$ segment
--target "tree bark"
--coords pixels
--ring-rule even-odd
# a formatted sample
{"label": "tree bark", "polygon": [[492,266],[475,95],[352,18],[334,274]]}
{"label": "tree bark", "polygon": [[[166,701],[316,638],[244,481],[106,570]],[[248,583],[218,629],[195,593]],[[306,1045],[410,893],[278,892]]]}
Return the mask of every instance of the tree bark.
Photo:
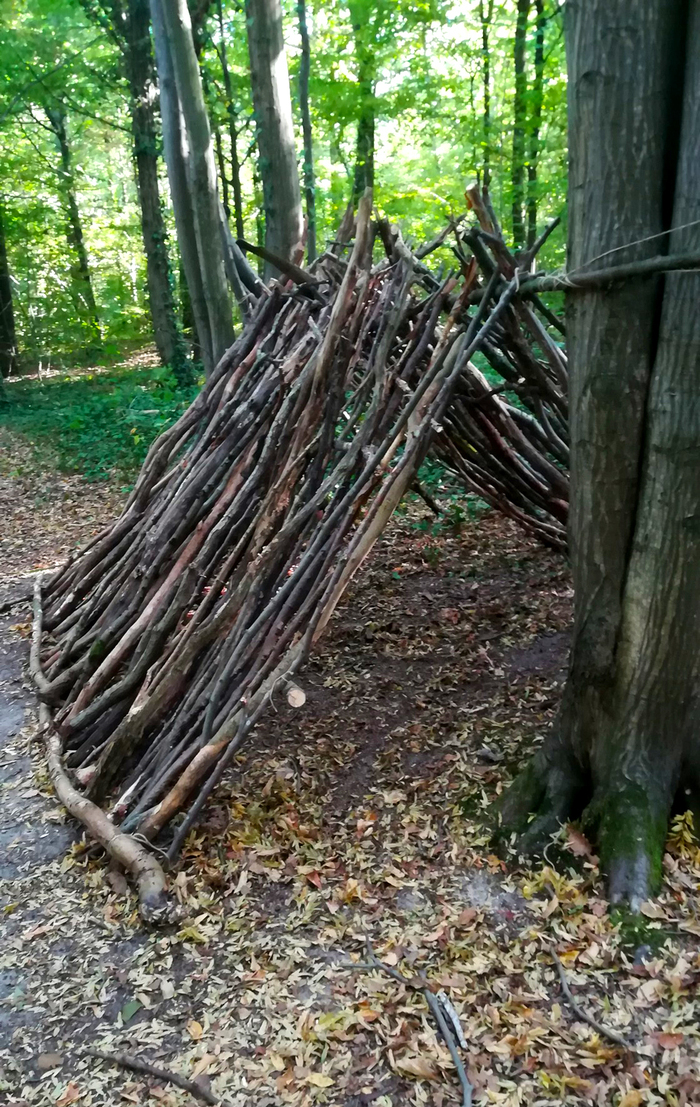
{"label": "tree bark", "polygon": [[376,78],[374,56],[372,45],[368,40],[366,23],[367,9],[355,0],[349,0],[349,9],[354,33],[360,103],[357,124],[356,151],[353,191],[353,201],[356,207],[367,188],[374,189],[376,106]]}
{"label": "tree bark", "polygon": [[[17,370],[17,345],[13,305],[12,284],[7,255],[4,216],[4,206],[0,200],[0,379]],[[0,383],[0,398],[2,395],[2,387]]]}
{"label": "tree bark", "polygon": [[213,147],[200,74],[194,47],[189,13],[186,0],[172,0],[169,4],[159,0],[182,118],[184,122],[187,147],[186,165],[197,252],[208,320],[211,346],[211,369],[233,342],[232,311],[225,271],[219,223],[219,203]]}
{"label": "tree bark", "polygon": [[[282,13],[280,0],[246,0],[245,9],[260,172],[262,180],[265,215],[265,247],[280,257],[291,259],[292,253],[302,236],[302,208],[293,127],[290,87],[283,37]],[[266,277],[278,272],[267,262],[265,269]]]}
{"label": "tree bark", "polygon": [[155,113],[153,91],[154,78],[148,0],[129,0],[123,47],[131,98],[130,103],[134,157],[136,165],[143,242],[146,259],[149,302],[155,342],[162,365],[170,365],[178,378],[187,376],[184,346],[177,322],[167,246],[167,237],[159,193]]}
{"label": "tree bark", "polygon": [[93,290],[88,258],[76,193],[76,186],[64,106],[60,105],[44,109],[49,123],[58,143],[60,157],[59,186],[64,205],[66,220],[66,237],[72,254],[71,273],[71,289],[76,313],[84,325],[90,346],[101,345],[99,317]]}
{"label": "tree bark", "polygon": [[487,190],[490,186],[491,174],[491,64],[489,36],[489,31],[493,16],[494,0],[488,0],[488,4],[485,10],[484,0],[479,0],[479,13],[482,35],[482,46],[483,124],[483,185]]}
{"label": "tree bark", "polygon": [[527,248],[533,247],[537,237],[538,179],[539,141],[543,104],[544,84],[544,42],[545,20],[543,0],[535,0],[536,23],[534,61],[534,76],[531,99],[531,114],[529,124],[529,143],[527,173]]}
{"label": "tree bark", "polygon": [[233,98],[231,79],[228,65],[223,16],[222,1],[218,0],[217,5],[217,12],[220,36],[220,45],[219,54],[226,97],[226,103],[229,122],[230,155],[231,167],[231,186],[233,194],[234,208],[234,216],[237,238],[245,238],[242,192],[240,177],[240,162],[237,145],[238,136],[236,107]]}
{"label": "tree bark", "polygon": [[190,312],[196,337],[195,348],[201,359],[206,373],[210,373],[214,363],[209,316],[207,311],[195,231],[193,205],[190,193],[187,170],[188,147],[185,125],[181,110],[163,14],[163,0],[150,0],[150,5],[159,88],[164,151],[176,226],[181,265],[180,272],[185,277],[186,297],[181,293],[181,309],[183,313],[183,328],[187,330],[189,320],[185,319],[186,311]]}
{"label": "tree bark", "polygon": [[302,123],[304,154],[303,169],[307,230],[307,245],[306,249],[308,261],[312,262],[316,257],[316,230],[315,185],[312,129],[309,98],[309,84],[311,59],[306,7],[306,0],[298,0],[297,7],[299,28],[301,40],[301,52],[299,74],[299,98]]}
{"label": "tree bark", "polygon": [[[575,589],[575,626],[569,674],[557,723],[542,752],[516,781],[502,806],[503,832],[520,831],[523,849],[541,845],[562,820],[580,815],[597,841],[612,901],[627,900],[635,908],[658,886],[668,817],[676,794],[688,808],[687,791],[699,788],[700,764],[697,713],[700,702],[700,660],[695,644],[700,623],[700,320],[695,306],[700,289],[698,273],[675,272],[664,277],[637,278],[605,290],[571,292],[567,306],[567,339],[571,385],[571,552]],[[648,0],[568,0],[567,49],[569,68],[569,271],[618,246],[634,242],[622,255],[629,261],[651,256],[667,239],[642,240],[700,218],[700,2],[672,0],[662,6]],[[696,227],[670,234],[670,252],[700,247]],[[595,263],[614,266],[619,253]],[[687,61],[679,56],[678,43],[686,43]]]}
{"label": "tree bark", "polygon": [[525,145],[527,114],[527,86],[526,63],[527,26],[531,0],[517,0],[517,12],[514,42],[514,89],[513,112],[513,133],[511,179],[512,203],[512,235],[515,249],[520,249],[524,245],[525,235],[523,210],[525,199]]}

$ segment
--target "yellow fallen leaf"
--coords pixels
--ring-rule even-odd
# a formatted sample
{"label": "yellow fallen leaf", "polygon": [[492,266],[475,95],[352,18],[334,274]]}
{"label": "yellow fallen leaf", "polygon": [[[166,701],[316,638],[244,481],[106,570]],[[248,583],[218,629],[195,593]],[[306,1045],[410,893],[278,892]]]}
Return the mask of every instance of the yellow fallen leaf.
{"label": "yellow fallen leaf", "polygon": [[427,1058],[419,1056],[404,1056],[396,1059],[395,1065],[398,1071],[415,1077],[419,1079],[436,1080],[438,1075],[435,1066]]}
{"label": "yellow fallen leaf", "polygon": [[334,1084],[334,1080],[328,1075],[320,1073],[311,1073],[307,1078],[307,1082],[312,1085],[321,1088],[326,1088],[331,1086]]}
{"label": "yellow fallen leaf", "polygon": [[193,1040],[197,1041],[201,1039],[203,1034],[203,1026],[196,1020],[192,1019],[187,1024],[186,1028],[188,1033]]}
{"label": "yellow fallen leaf", "polygon": [[619,1102],[618,1107],[640,1107],[644,1102],[646,1098],[646,1094],[643,1090],[633,1089],[625,1093],[625,1094]]}

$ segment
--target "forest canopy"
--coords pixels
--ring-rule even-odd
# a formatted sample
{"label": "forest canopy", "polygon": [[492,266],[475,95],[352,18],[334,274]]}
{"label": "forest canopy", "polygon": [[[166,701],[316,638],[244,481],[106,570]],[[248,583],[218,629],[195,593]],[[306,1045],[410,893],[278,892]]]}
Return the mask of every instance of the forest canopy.
{"label": "forest canopy", "polygon": [[[301,177],[305,159],[299,78],[302,60],[301,13],[309,44],[308,98],[313,156],[313,185],[319,249],[334,237],[358,175],[358,133],[371,113],[375,203],[379,212],[400,224],[404,235],[425,241],[464,211],[464,181],[477,178],[488,184],[509,238],[562,213],[566,188],[566,83],[561,13],[554,2],[511,0],[311,0],[283,5],[284,42],[290,76],[295,140]],[[98,347],[109,356],[131,339],[138,345],[152,336],[144,246],[162,237],[176,311],[187,328],[188,316],[162,146],[155,67],[145,74],[142,95],[152,110],[153,133],[137,140],[133,122],[134,74],[129,72],[129,18],[140,5],[119,0],[2,0],[0,7],[0,207],[21,369],[92,360]],[[263,168],[256,144],[244,6],[227,0],[192,0],[189,9],[216,154],[220,193],[234,236],[264,243]],[[142,231],[136,163],[146,144],[156,160],[163,230]],[[564,224],[548,241],[542,256],[549,266],[563,260]],[[172,362],[172,342],[165,355]]]}

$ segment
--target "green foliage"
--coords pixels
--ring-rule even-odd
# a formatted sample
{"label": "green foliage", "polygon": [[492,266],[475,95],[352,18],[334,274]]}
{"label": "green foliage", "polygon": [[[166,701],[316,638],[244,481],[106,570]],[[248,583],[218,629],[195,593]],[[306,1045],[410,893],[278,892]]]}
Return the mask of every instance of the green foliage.
{"label": "green foliage", "polygon": [[167,370],[122,368],[73,376],[57,375],[49,378],[18,381],[7,388],[9,402],[0,409],[0,424],[25,436],[35,447],[38,462],[47,467],[55,466],[62,471],[79,471],[91,482],[117,476],[126,482],[133,480],[154,438],[175,421],[196,394],[197,387],[181,390]]}
{"label": "green foliage", "polygon": [[[0,179],[21,364],[25,370],[94,363],[95,329],[82,311],[68,224],[67,181],[49,114],[59,108],[65,113],[74,197],[80,216],[105,357],[128,341],[150,338],[145,266],[130,133],[130,94],[120,49],[124,28],[118,25],[126,4],[91,0],[0,0]],[[375,200],[378,210],[401,225],[404,235],[423,242],[443,227],[446,217],[464,212],[464,185],[484,170],[484,59],[479,0],[307,0],[312,59],[310,90],[317,192],[318,247],[333,239],[352,189],[357,121],[369,95],[376,119],[375,158]],[[262,233],[260,168],[256,158],[244,9],[237,0],[216,3],[191,5],[205,93],[227,186],[229,205],[233,205],[231,133],[235,134],[245,234],[253,240]],[[566,86],[561,7],[555,0],[545,0],[544,99],[537,170],[538,224],[563,211],[566,186]],[[491,192],[495,208],[509,224],[511,205],[514,0],[495,2],[489,31]],[[295,104],[300,44],[295,0],[284,0],[285,41]],[[564,263],[565,221],[541,252],[543,266]],[[533,6],[527,31],[527,109],[531,114],[535,26]],[[176,242],[164,168],[161,180],[169,242]],[[431,260],[450,269],[456,263],[448,244]],[[224,47],[230,82],[229,96],[222,66]],[[301,152],[301,120],[296,119],[298,148]],[[189,370],[183,364],[178,374],[182,385]]]}

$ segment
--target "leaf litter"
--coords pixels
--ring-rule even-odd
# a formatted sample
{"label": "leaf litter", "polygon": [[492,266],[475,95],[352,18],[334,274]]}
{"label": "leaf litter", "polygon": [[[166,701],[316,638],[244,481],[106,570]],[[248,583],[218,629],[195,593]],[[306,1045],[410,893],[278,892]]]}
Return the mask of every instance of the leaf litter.
{"label": "leaf litter", "polygon": [[[81,1050],[125,1051],[198,1081],[231,1104],[449,1107],[462,1101],[454,1067],[414,980],[421,974],[454,1005],[467,1045],[462,1054],[477,1104],[691,1105],[700,1102],[699,953],[700,855],[691,816],[678,817],[669,838],[662,894],[636,918],[608,913],[594,851],[577,827],[563,828],[546,861],[531,868],[509,866],[490,852],[488,818],[492,804],[551,722],[561,691],[571,613],[571,588],[565,564],[492,513],[453,527],[428,527],[414,504],[396,518],[335,616],[325,640],[300,679],[307,703],[294,711],[280,693],[188,839],[180,867],[170,878],[184,917],[173,929],[149,933],[139,923],[133,891],[90,844],[70,833],[49,789],[32,714],[0,750],[2,777],[7,853],[17,863],[0,885],[0,1091],[9,1105],[192,1105],[191,1094],[86,1056]],[[41,499],[42,479],[27,466],[20,491],[34,513],[14,512],[4,534],[11,576],[50,563],[101,524],[120,497],[112,488],[104,501],[76,478]],[[11,830],[20,818],[33,834],[64,832],[74,843],[49,860]],[[606,1039],[578,1017],[562,994],[553,948],[578,1008],[630,1042],[630,1051]],[[405,986],[365,962],[366,938],[381,961],[406,975]],[[14,613],[6,636],[16,641],[25,618]],[[6,466],[0,493],[11,504]],[[60,505],[67,494],[76,514]]]}

